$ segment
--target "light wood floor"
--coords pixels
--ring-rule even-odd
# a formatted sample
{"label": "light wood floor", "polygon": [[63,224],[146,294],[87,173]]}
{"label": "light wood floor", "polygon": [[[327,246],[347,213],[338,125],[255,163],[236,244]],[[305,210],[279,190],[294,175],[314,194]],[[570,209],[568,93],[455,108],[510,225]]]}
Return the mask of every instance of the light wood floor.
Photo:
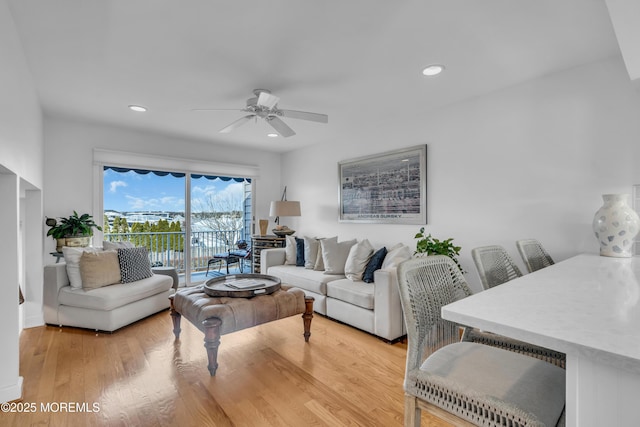
{"label": "light wood floor", "polygon": [[[310,342],[305,344],[302,334],[302,319],[297,316],[222,336],[218,360],[219,368],[215,377],[209,377],[202,333],[183,318],[181,339],[175,342],[168,310],[109,334],[72,328],[40,327],[23,330],[20,340],[20,375],[24,376],[22,408],[37,408],[33,413],[0,413],[0,425],[21,427],[39,425],[64,426],[363,426],[403,426],[403,380],[406,352],[405,342],[391,345],[358,330],[316,315],[312,321]],[[450,427],[448,423],[423,415],[422,426]],[[81,412],[61,411],[60,406],[73,402]]]}

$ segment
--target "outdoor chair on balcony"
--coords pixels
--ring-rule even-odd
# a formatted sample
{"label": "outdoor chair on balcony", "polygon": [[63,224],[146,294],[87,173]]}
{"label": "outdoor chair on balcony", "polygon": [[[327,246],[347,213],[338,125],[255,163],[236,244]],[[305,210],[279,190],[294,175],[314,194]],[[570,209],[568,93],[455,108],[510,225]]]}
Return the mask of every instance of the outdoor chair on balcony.
{"label": "outdoor chair on balcony", "polygon": [[207,261],[207,270],[205,276],[208,276],[210,268],[213,266],[218,265],[218,271],[220,271],[223,264],[226,266],[226,274],[229,274],[229,266],[233,264],[237,264],[241,274],[243,273],[245,261],[251,259],[251,249],[236,249],[234,250],[229,250],[224,253],[214,254],[212,258]]}

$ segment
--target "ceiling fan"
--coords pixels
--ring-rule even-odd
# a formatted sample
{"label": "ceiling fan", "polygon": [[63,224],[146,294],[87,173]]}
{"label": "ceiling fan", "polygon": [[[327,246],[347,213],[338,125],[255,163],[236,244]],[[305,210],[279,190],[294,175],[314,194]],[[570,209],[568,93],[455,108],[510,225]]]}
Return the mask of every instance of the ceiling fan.
{"label": "ceiling fan", "polygon": [[[246,100],[246,107],[238,110],[249,114],[233,122],[219,131],[221,133],[228,133],[248,122],[252,119],[262,118],[278,132],[282,137],[289,137],[296,134],[280,117],[307,120],[322,123],[328,123],[328,116],[324,114],[292,110],[280,109],[277,105],[281,98],[271,94],[270,90],[262,89],[255,89],[253,92],[255,96]],[[221,109],[194,109],[197,111],[206,111],[219,110]]]}

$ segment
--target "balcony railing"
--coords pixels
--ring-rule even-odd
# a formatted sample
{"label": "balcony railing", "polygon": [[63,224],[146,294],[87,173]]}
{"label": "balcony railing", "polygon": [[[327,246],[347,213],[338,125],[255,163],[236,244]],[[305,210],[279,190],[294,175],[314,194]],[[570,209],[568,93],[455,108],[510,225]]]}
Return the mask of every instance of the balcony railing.
{"label": "balcony railing", "polygon": [[[179,273],[185,272],[185,240],[187,233],[183,232],[141,232],[139,233],[109,233],[104,235],[104,240],[113,242],[126,241],[132,242],[136,246],[147,247],[152,266],[174,266]],[[236,230],[200,231],[188,233],[187,245],[191,252],[191,272],[207,269],[207,261],[212,258],[214,254],[223,253],[236,248],[236,242],[242,239],[243,230]]]}

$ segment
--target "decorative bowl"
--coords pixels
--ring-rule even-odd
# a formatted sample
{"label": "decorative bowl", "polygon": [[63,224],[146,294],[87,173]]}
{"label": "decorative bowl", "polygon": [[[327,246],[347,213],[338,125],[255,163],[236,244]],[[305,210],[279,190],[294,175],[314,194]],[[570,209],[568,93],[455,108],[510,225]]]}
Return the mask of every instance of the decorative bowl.
{"label": "decorative bowl", "polygon": [[283,229],[277,230],[279,229],[273,229],[272,231],[275,235],[279,237],[283,237],[288,235],[292,235],[296,231],[291,229],[286,228],[288,229]]}

